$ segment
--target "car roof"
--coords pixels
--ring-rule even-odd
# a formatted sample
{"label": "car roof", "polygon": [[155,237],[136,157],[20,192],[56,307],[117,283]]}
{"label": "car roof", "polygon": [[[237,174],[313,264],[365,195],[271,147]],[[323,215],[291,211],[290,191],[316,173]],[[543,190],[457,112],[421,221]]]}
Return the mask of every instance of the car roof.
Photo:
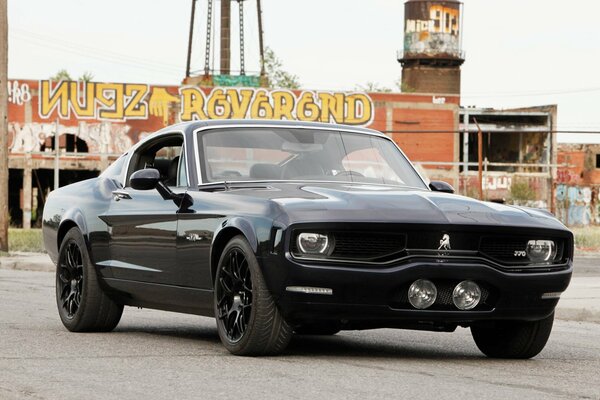
{"label": "car roof", "polygon": [[179,123],[164,128],[155,133],[163,133],[175,130],[182,131],[186,131],[214,127],[231,127],[242,126],[247,127],[258,126],[266,126],[292,128],[332,129],[338,129],[344,131],[353,131],[351,132],[387,137],[382,133],[372,129],[357,126],[338,124],[315,122],[294,121],[280,120],[231,119],[225,120],[199,120]]}

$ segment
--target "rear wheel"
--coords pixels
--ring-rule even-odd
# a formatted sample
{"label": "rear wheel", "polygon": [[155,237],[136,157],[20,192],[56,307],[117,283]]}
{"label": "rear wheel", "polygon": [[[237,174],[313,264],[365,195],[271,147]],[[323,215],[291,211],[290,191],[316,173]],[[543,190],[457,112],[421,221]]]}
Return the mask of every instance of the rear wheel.
{"label": "rear wheel", "polygon": [[284,350],[292,337],[292,330],[279,311],[265,284],[260,268],[251,248],[243,236],[235,236],[226,246],[220,258],[215,279],[214,304],[218,332],[223,345],[232,353],[238,355],[252,356],[277,354]]}
{"label": "rear wheel", "polygon": [[494,325],[488,326],[471,326],[472,335],[477,346],[483,353],[489,357],[496,358],[506,358],[525,359],[534,357],[542,351],[546,344],[551,332],[554,318],[554,313],[548,317],[542,320],[536,321],[497,321]]}
{"label": "rear wheel", "polygon": [[74,227],[69,230],[61,243],[56,272],[56,297],[59,315],[64,326],[70,331],[76,332],[93,331],[99,332],[110,331],[116,327],[122,315],[123,306],[116,303],[103,292],[99,284],[95,269],[90,260],[83,237],[78,228]]}

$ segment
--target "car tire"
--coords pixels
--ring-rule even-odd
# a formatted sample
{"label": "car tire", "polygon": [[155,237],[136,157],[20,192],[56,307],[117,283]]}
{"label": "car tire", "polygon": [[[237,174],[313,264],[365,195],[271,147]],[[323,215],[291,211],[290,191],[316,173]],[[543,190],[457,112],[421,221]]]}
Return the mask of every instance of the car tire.
{"label": "car tire", "polygon": [[292,336],[292,329],[282,316],[265,284],[258,262],[249,244],[243,236],[235,236],[225,247],[220,257],[215,279],[214,302],[214,309],[218,331],[221,341],[227,350],[233,354],[243,356],[251,356],[274,355],[281,353],[287,346]]}
{"label": "car tire", "polygon": [[331,336],[341,332],[338,326],[334,324],[318,323],[313,324],[305,324],[294,328],[294,332],[299,335],[314,335]]}
{"label": "car tire", "polygon": [[490,326],[471,326],[472,335],[477,346],[486,356],[493,358],[526,359],[531,358],[539,354],[546,345],[552,329],[554,317],[554,313],[544,319],[536,321],[498,321]]}
{"label": "car tire", "polygon": [[123,311],[123,305],[118,304],[105,294],[100,286],[97,274],[93,265],[90,260],[84,238],[78,228],[74,227],[67,232],[60,246],[56,272],[56,298],[59,315],[63,324],[71,332],[105,332],[113,330],[119,322]]}

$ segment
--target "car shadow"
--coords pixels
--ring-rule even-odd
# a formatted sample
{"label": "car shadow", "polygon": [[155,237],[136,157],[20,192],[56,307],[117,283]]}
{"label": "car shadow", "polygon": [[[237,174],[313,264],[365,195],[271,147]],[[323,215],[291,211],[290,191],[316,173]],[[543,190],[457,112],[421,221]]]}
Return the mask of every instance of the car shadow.
{"label": "car shadow", "polygon": [[[430,345],[426,340],[419,342],[403,339],[400,334],[396,341],[390,342],[389,337],[383,337],[375,330],[369,335],[363,335],[359,336],[342,332],[334,336],[304,335],[294,335],[289,345],[283,353],[283,357],[326,357],[383,359],[387,358],[402,359],[411,359],[462,360],[471,359],[475,360],[485,358],[476,348],[471,349],[467,348],[446,347],[442,348],[433,341]],[[174,326],[152,326],[151,323],[145,324],[130,324],[119,326],[114,330],[115,334],[151,335],[163,338],[173,338],[189,340],[191,345],[198,342],[220,346],[220,341],[216,327],[205,324],[178,324]]]}
{"label": "car shadow", "polygon": [[194,341],[201,341],[209,343],[219,343],[219,338],[216,327],[211,327],[199,325],[183,325],[164,327],[166,326],[136,325],[131,325],[129,324],[125,326],[119,326],[112,332],[116,334],[133,334],[154,335],[159,337],[163,337],[183,339],[188,339]]}

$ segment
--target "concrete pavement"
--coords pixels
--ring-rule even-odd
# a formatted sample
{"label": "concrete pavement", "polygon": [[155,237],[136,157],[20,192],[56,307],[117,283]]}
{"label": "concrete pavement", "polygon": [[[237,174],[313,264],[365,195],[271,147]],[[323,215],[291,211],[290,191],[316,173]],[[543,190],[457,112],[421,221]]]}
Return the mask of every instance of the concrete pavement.
{"label": "concrete pavement", "polygon": [[109,333],[72,333],[63,328],[57,313],[54,298],[54,278],[53,273],[0,269],[0,400],[23,399],[186,399],[241,398],[250,400],[326,398],[331,399],[499,399],[600,399],[600,324],[557,320],[546,348],[532,360],[494,360],[485,358],[475,346],[468,329],[459,328],[453,333],[441,333],[387,329],[342,332],[334,336],[295,336],[283,355],[276,357],[252,358],[230,356],[219,342],[214,319],[128,307],[116,329]]}
{"label": "concrete pavement", "polygon": [[[563,294],[556,312],[557,318],[565,320],[582,321],[600,323],[600,256],[595,255],[591,256],[579,256],[575,258],[575,273],[568,290]],[[0,268],[5,269],[40,271],[51,272],[55,268],[47,254],[39,253],[13,253],[9,256],[0,258]]]}

